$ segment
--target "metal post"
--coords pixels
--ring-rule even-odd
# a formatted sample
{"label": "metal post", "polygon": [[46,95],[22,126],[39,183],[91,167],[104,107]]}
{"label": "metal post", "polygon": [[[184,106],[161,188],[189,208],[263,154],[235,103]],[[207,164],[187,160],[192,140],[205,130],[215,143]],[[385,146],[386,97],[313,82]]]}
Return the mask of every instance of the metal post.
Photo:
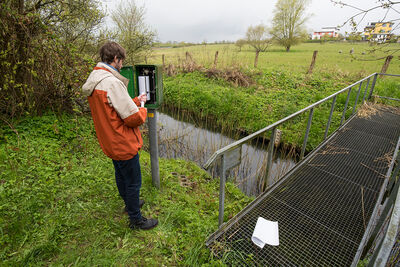
{"label": "metal post", "polygon": [[308,120],[307,127],[304,139],[301,153],[300,158],[301,159],[303,159],[305,152],[307,142],[310,129],[313,116],[314,109],[313,107],[310,111],[309,117]]}
{"label": "metal post", "polygon": [[225,190],[225,183],[226,175],[225,164],[224,155],[222,155],[221,158],[221,171],[220,182],[219,201],[219,226],[220,228],[223,223],[224,217],[224,208]]}
{"label": "metal post", "polygon": [[363,105],[366,97],[366,93],[367,94],[370,81],[370,78],[368,78],[366,87],[364,92],[363,101],[362,99],[362,103]]}
{"label": "metal post", "polygon": [[336,94],[333,99],[333,101],[331,107],[329,118],[327,124],[324,136],[324,140],[325,140],[328,134],[329,129],[333,113],[335,105],[336,99]]}
{"label": "metal post", "polygon": [[345,120],[345,115],[346,113],[349,100],[352,89],[353,88],[349,88],[349,89],[345,105],[341,120],[340,125],[340,126],[342,125],[344,120]]}
{"label": "metal post", "polygon": [[272,130],[272,131],[269,143],[268,152],[268,160],[267,162],[266,175],[265,177],[266,179],[264,184],[267,186],[264,188],[268,188],[272,183],[271,171],[272,169],[272,163],[274,150],[274,146],[276,135],[277,128],[275,126]]}
{"label": "metal post", "polygon": [[353,109],[352,114],[354,114],[358,101],[359,95],[361,90],[362,84],[364,82],[360,82],[359,90],[358,90],[355,102]]}
{"label": "metal post", "polygon": [[149,139],[150,150],[151,162],[151,167],[152,181],[153,185],[159,189],[160,189],[159,163],[158,158],[158,149],[157,128],[157,114],[155,109],[148,109],[148,117]]}
{"label": "metal post", "polygon": [[373,82],[372,83],[370,92],[368,98],[369,100],[372,96],[373,92],[376,82],[378,76],[377,72],[374,76]]}

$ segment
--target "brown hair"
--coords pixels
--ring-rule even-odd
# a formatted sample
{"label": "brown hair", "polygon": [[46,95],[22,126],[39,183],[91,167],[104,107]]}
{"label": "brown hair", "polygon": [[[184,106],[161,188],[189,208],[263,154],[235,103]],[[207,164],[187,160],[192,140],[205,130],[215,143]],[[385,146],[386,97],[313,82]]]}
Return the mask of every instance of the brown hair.
{"label": "brown hair", "polygon": [[115,57],[117,57],[117,59],[121,59],[124,60],[126,56],[126,53],[124,48],[116,42],[108,41],[100,48],[100,55],[102,62],[108,63],[108,64],[113,62]]}

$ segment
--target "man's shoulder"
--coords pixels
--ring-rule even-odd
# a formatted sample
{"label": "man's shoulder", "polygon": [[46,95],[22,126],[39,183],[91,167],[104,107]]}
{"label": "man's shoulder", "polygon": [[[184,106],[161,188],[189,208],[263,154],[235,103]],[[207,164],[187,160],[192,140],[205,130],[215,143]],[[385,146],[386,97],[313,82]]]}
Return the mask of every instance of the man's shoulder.
{"label": "man's shoulder", "polygon": [[98,87],[102,89],[107,91],[110,90],[126,90],[124,83],[114,76],[112,75],[105,77],[104,78],[98,85]]}

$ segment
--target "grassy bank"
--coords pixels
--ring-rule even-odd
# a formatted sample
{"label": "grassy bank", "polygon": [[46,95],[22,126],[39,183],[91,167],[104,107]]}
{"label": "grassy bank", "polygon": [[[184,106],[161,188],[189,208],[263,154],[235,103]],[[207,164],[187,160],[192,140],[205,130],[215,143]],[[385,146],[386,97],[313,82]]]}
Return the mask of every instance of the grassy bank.
{"label": "grassy bank", "polygon": [[[212,121],[221,128],[223,132],[227,133],[239,130],[243,132],[252,133],[301,109],[349,85],[362,77],[355,75],[341,75],[337,73],[321,73],[308,77],[304,75],[297,75],[282,71],[264,71],[253,74],[254,85],[247,87],[235,87],[230,83],[221,79],[209,79],[201,72],[182,73],[172,77],[165,77],[164,81],[165,97],[165,105],[190,111],[204,120]],[[308,118],[308,112],[292,121],[283,125],[281,129],[283,133],[281,137],[284,143],[293,147],[301,146]],[[310,139],[308,145],[308,149],[315,147],[322,139],[329,116],[331,100],[315,110]],[[400,80],[386,79],[378,82],[376,94],[400,98],[400,91],[398,87]],[[347,92],[338,96],[333,116],[334,120],[330,129],[330,133],[339,125],[347,96]],[[350,117],[352,112],[351,108],[355,101],[359,87],[352,89],[348,110],[345,116]],[[367,83],[364,83],[361,89],[362,94]],[[361,103],[362,95],[357,102]]]}
{"label": "grassy bank", "polygon": [[[160,160],[161,191],[152,187],[151,182],[149,153],[143,151],[140,155],[143,175],[142,197],[146,202],[143,208],[144,215],[158,218],[160,223],[158,227],[149,231],[133,231],[129,229],[127,216],[122,213],[123,204],[117,192],[111,160],[104,156],[97,142],[91,118],[71,115],[56,116],[50,114],[42,117],[26,117],[21,121],[12,125],[3,125],[0,129],[0,194],[0,259],[1,265],[27,266],[33,265],[98,266],[161,266],[213,264],[220,265],[220,261],[215,261],[205,247],[204,242],[208,235],[217,229],[218,213],[218,193],[219,181],[211,179],[209,175],[192,163],[181,160]],[[243,195],[231,183],[227,184],[226,219],[241,210],[251,199]]]}

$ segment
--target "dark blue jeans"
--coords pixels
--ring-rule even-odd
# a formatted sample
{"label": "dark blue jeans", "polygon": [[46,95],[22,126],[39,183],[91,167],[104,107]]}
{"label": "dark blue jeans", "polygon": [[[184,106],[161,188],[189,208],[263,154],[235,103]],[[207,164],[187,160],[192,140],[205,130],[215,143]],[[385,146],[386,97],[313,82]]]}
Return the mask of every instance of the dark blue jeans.
{"label": "dark blue jeans", "polygon": [[141,185],[142,178],[141,177],[141,170],[139,160],[139,153],[131,159],[127,160],[113,160],[115,171],[116,182],[120,195],[124,201],[127,208],[128,214],[132,223],[142,218],[139,205],[139,196]]}

